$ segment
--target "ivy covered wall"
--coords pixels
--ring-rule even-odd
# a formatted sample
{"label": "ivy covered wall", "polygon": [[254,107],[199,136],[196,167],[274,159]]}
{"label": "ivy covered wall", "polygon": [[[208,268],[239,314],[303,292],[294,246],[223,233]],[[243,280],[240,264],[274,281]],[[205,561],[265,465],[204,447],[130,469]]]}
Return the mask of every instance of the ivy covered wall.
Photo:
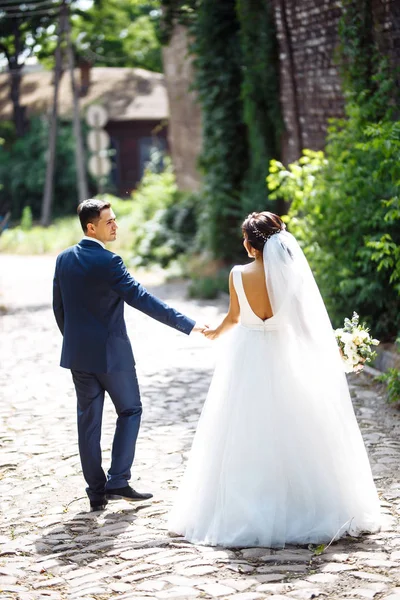
{"label": "ivy covered wall", "polygon": [[[164,14],[163,36],[166,43],[176,23],[185,24],[193,41],[189,49],[194,58],[195,72],[193,85],[197,92],[201,108],[203,144],[198,163],[202,176],[201,228],[203,245],[226,262],[236,259],[240,237],[240,221],[251,210],[269,209],[281,213],[284,209],[281,203],[269,201],[265,183],[270,158],[279,158],[285,163],[298,159],[303,148],[324,149],[329,118],[345,116],[344,90],[374,88],[372,63],[375,59],[371,47],[378,55],[387,57],[387,67],[391,72],[400,59],[400,9],[398,0],[254,0],[187,0],[163,0]],[[347,31],[341,30],[343,13],[349,17],[346,23]],[[345,84],[353,75],[357,77],[352,87]]]}
{"label": "ivy covered wall", "polygon": [[[398,0],[307,0],[267,0],[274,8],[280,53],[280,101],[285,127],[281,150],[281,158],[285,164],[298,159],[302,148],[323,149],[325,145],[327,129],[329,119],[344,117],[343,71],[339,70],[340,38],[340,23],[344,10],[352,12],[359,24],[353,23],[353,31],[348,30],[346,34],[348,57],[358,48],[369,58],[368,49],[373,41],[380,55],[387,57],[393,71],[400,62],[400,4]],[[368,78],[368,71],[363,68],[359,75]]]}
{"label": "ivy covered wall", "polygon": [[244,0],[193,0],[187,3],[176,0],[164,0],[164,41],[170,39],[174,26],[185,24],[192,40],[189,49],[194,58],[194,77],[193,86],[197,92],[201,107],[203,144],[198,163],[202,176],[202,205],[200,231],[202,242],[217,257],[230,263],[240,252],[240,223],[249,211],[277,207],[276,203],[269,203],[265,182],[269,161],[278,155],[282,126],[279,101],[278,51],[272,6],[264,0],[255,0],[251,3]]}

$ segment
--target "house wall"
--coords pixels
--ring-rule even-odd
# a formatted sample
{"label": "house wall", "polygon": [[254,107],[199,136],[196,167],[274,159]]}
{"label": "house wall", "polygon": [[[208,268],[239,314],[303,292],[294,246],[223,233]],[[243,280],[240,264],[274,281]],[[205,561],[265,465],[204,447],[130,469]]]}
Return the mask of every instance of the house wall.
{"label": "house wall", "polygon": [[197,166],[198,157],[201,151],[202,141],[201,108],[197,100],[196,92],[191,89],[193,78],[192,58],[188,52],[188,38],[186,28],[176,24],[168,46],[163,48],[163,55],[164,73],[169,101],[170,112],[169,131],[169,145],[179,188],[186,190],[193,191],[199,188],[201,178]]}
{"label": "house wall", "polygon": [[109,121],[105,128],[111,138],[112,144],[116,151],[113,159],[114,163],[114,167],[112,176],[116,185],[118,193],[121,197],[129,196],[137,186],[143,174],[143,163],[149,144],[162,148],[168,148],[168,126],[166,122],[154,121],[147,120],[145,121]]}

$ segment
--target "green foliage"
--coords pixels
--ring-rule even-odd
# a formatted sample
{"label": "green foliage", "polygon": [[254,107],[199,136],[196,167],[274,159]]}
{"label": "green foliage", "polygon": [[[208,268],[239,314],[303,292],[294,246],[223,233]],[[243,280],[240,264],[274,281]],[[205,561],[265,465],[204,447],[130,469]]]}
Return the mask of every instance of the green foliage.
{"label": "green foliage", "polygon": [[89,9],[77,12],[72,21],[72,32],[78,55],[98,65],[129,67],[139,67],[158,72],[162,71],[161,47],[158,36],[161,13],[160,0],[98,0]]}
{"label": "green foliage", "polygon": [[133,207],[133,203],[131,198],[123,199],[108,193],[104,193],[106,194],[96,195],[96,197],[107,202],[110,202],[118,220],[125,217],[130,217],[132,213]]}
{"label": "green foliage", "polygon": [[[55,219],[50,227],[33,226],[28,229],[24,229],[22,224],[5,230],[0,237],[0,252],[5,252],[25,255],[50,253],[55,254],[76,243],[82,238],[83,233],[77,215]],[[122,255],[126,260],[132,255],[132,236],[131,232],[132,222],[131,218],[133,205],[132,200],[122,200],[107,194],[101,197],[110,201],[116,214],[118,223],[118,233],[117,240],[109,247],[112,251]],[[24,211],[25,214],[28,207]]]}
{"label": "green foliage", "polygon": [[367,247],[375,250],[371,255],[371,260],[377,263],[377,270],[386,272],[389,276],[389,281],[400,296],[400,237],[398,233],[400,226],[400,207],[399,196],[395,196],[388,200],[382,200],[382,203],[385,208],[386,212],[384,216],[384,221],[394,228],[394,236],[390,232],[384,233],[378,240],[372,236],[366,240]]}
{"label": "green foliage", "polygon": [[[48,141],[48,124],[44,118],[33,118],[29,130],[23,138],[17,139],[7,151],[7,144],[0,146],[0,179],[4,187],[0,190],[0,204],[2,211],[11,210],[13,219],[20,219],[24,206],[29,206],[35,219],[40,216],[46,169],[45,157]],[[54,215],[59,216],[74,211],[77,204],[74,148],[74,142],[71,124],[60,123],[58,133],[56,163],[54,182]]]}
{"label": "green foliage", "polygon": [[340,41],[339,58],[343,87],[348,94],[356,98],[360,94],[365,94],[366,90],[370,90],[371,77],[375,58],[375,51],[372,36],[372,13],[370,4],[370,0],[342,0],[342,16],[339,22],[339,35]]}
{"label": "green foliage", "polygon": [[360,115],[365,122],[376,122],[389,117],[392,113],[398,101],[396,87],[391,67],[387,58],[382,55],[376,41],[379,37],[374,30],[374,24],[372,19],[371,0],[342,0],[342,14],[339,24],[339,44],[337,60],[342,80],[342,85],[346,100],[346,107],[352,111],[356,107],[361,109]]}
{"label": "green foliage", "polygon": [[400,234],[397,194],[400,178],[400,124],[388,121],[375,127],[366,127],[354,116],[331,126],[325,154],[306,151],[301,159],[286,169],[276,161],[272,162],[268,183],[273,197],[279,195],[292,200],[288,218],[290,229],[302,245],[315,274],[330,314],[337,326],[354,309],[367,320],[376,336],[388,339],[394,338],[400,327],[399,300],[399,256]]}
{"label": "green foliage", "polygon": [[[46,4],[46,10],[37,10],[38,6],[29,2],[2,3],[0,14],[0,60],[8,65],[10,92],[10,97],[13,104],[13,118],[16,128],[16,133],[19,138],[25,134],[25,122],[23,110],[20,104],[20,94],[21,72],[27,57],[37,54],[43,39],[54,38],[59,13],[60,3],[56,0],[49,0]],[[74,6],[74,0],[71,0],[70,5]]]}
{"label": "green foliage", "polygon": [[[291,218],[295,217],[297,212],[301,212],[302,207],[307,198],[313,195],[316,175],[320,172],[323,167],[328,164],[323,152],[304,149],[302,155],[298,161],[289,165],[287,170],[280,161],[274,160],[270,160],[270,167],[267,182],[270,193],[270,198],[275,199],[282,198],[287,202],[292,204]],[[305,213],[303,216],[305,224],[311,219],[311,215]]]}
{"label": "green foliage", "polygon": [[203,172],[202,198],[204,207],[200,222],[200,236],[203,246],[228,264],[240,257],[240,223],[249,211],[268,208],[267,194],[264,183],[269,160],[277,155],[281,130],[279,98],[278,57],[273,15],[269,4],[261,0],[250,2],[243,0],[162,0],[163,9],[162,38],[165,44],[170,36],[175,23],[187,25],[193,42],[190,49],[194,57],[195,75],[194,87],[197,91],[202,110],[203,144],[199,165]]}
{"label": "green foliage", "polygon": [[332,121],[329,130],[325,154],[305,151],[301,159],[287,168],[273,160],[267,181],[273,198],[280,196],[292,201],[287,220],[291,230],[301,243],[315,274],[330,314],[336,325],[355,310],[365,318],[376,336],[389,340],[394,339],[400,327],[399,299],[400,285],[400,221],[399,198],[400,166],[400,123],[392,120],[395,101],[394,78],[387,61],[378,54],[370,13],[369,0],[343,0],[344,8],[339,30],[341,41],[339,57],[346,100],[346,118]]}
{"label": "green foliage", "polygon": [[395,368],[391,368],[383,374],[376,377],[377,380],[386,384],[387,398],[388,403],[394,403],[400,401],[400,371]]}
{"label": "green foliage", "polygon": [[187,1],[183,0],[161,0],[162,12],[162,19],[159,31],[159,38],[161,43],[165,45],[169,43],[174,27],[178,24],[194,29],[197,17],[197,12],[198,6],[201,0],[191,0]]}
{"label": "green foliage", "polygon": [[319,556],[323,554],[327,546],[325,545],[327,544],[323,544],[316,546],[313,545],[313,544],[309,544],[309,549],[313,552],[314,556]]}
{"label": "green foliage", "polygon": [[[19,4],[3,6],[0,15],[0,58],[7,60],[10,68],[14,69],[24,64],[22,58],[35,52],[36,45],[41,37],[57,22],[57,11],[51,11],[52,6],[48,6],[46,11],[41,11],[35,10],[35,6],[31,4],[22,2]],[[17,16],[10,16],[22,11],[20,10],[23,5],[24,14],[23,18],[17,18]],[[57,2],[55,2],[55,8],[57,8]]]}
{"label": "green foliage", "polygon": [[132,195],[134,203],[134,208],[139,218],[138,228],[141,229],[144,222],[152,219],[158,210],[171,206],[178,191],[172,165],[170,159],[165,159],[165,168],[160,172],[150,166],[146,168],[143,178],[137,189]]}
{"label": "green foliage", "polygon": [[139,67],[162,73],[163,69],[160,44],[157,35],[155,19],[148,15],[142,15],[137,18],[128,25],[127,30],[127,34],[124,40],[125,64],[126,66],[126,56],[131,65],[135,67]]}
{"label": "green foliage", "polygon": [[[110,246],[111,250],[122,255],[128,263],[138,266],[146,266],[156,263],[164,267],[168,266],[172,261],[195,247],[197,228],[197,219],[199,208],[198,196],[185,194],[178,191],[172,167],[169,160],[165,158],[165,168],[160,172],[152,171],[153,164],[148,168],[137,191],[132,194],[132,199],[123,200],[106,193],[99,197],[110,202],[117,217],[118,229],[117,241]],[[0,237],[0,251],[24,254],[39,254],[49,252],[56,253],[68,246],[76,243],[83,235],[76,216],[55,220],[54,224],[47,228],[32,226],[30,206],[25,206],[20,226],[7,229]]]}
{"label": "green foliage", "polygon": [[242,199],[242,215],[257,210],[267,209],[266,200],[265,179],[269,162],[273,158],[279,156],[280,138],[283,130],[279,97],[278,51],[272,7],[264,0],[237,0],[236,5],[240,26],[240,35],[242,58],[242,84],[241,91],[244,120],[247,126],[249,150],[249,168],[245,178]]}
{"label": "green foliage", "polygon": [[25,206],[22,212],[22,216],[20,226],[23,231],[29,231],[32,227],[32,212],[30,206]]}
{"label": "green foliage", "polygon": [[215,255],[228,260],[234,256],[239,246],[240,234],[239,224],[242,217],[241,204],[242,181],[248,166],[248,150],[241,98],[241,62],[240,31],[235,9],[235,0],[222,0],[218,3],[211,0],[204,0],[199,6],[194,30],[195,40],[191,49],[195,56],[196,78],[195,82],[202,108],[203,136],[203,148],[200,164],[204,174],[203,182],[204,216],[202,227],[205,242]]}
{"label": "green foliage", "polygon": [[17,138],[15,127],[15,124],[11,121],[0,121],[0,137],[2,141],[1,144],[6,151],[10,150],[15,142]]}
{"label": "green foliage", "polygon": [[229,293],[229,269],[224,268],[219,270],[215,275],[192,275],[190,285],[188,289],[188,293],[189,297],[209,300],[216,299],[221,292]]}
{"label": "green foliage", "polygon": [[0,237],[0,252],[5,252],[26,255],[52,253],[57,253],[79,241],[83,234],[79,224],[78,218],[75,216],[58,219],[49,227],[34,226],[26,230],[22,225],[6,229]]}
{"label": "green foliage", "polygon": [[133,200],[131,237],[133,245],[134,256],[130,263],[137,265],[147,265],[153,263],[157,263],[164,267],[179,255],[193,248],[195,242],[197,229],[198,198],[194,195],[188,195],[178,191],[172,166],[169,159],[165,159],[165,168],[160,172],[154,169],[154,165],[150,165],[146,170],[141,183],[137,190],[132,194]]}
{"label": "green foliage", "polygon": [[[72,37],[77,56],[97,65],[139,67],[159,72],[162,71],[161,47],[159,40],[159,31],[161,12],[159,0],[94,0],[93,4],[87,8],[82,8],[82,4],[77,0],[69,1],[72,27]],[[50,6],[40,14],[34,15],[34,8],[24,4],[24,19],[0,18],[0,57],[9,59],[10,67],[15,68],[18,56],[20,65],[26,55],[35,55],[48,69],[54,66],[54,53],[57,41],[56,35],[57,11],[52,12]],[[8,6],[6,10],[14,12],[20,10],[20,4],[14,7]],[[16,44],[16,31],[18,36],[18,44]]]}

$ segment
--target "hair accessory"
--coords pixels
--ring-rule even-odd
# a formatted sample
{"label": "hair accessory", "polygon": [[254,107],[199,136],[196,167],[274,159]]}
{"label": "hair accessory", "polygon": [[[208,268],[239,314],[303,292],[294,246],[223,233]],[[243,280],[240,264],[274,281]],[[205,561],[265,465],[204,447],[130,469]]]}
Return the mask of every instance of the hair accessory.
{"label": "hair accessory", "polygon": [[274,230],[270,233],[269,234],[265,234],[261,232],[254,228],[253,231],[254,235],[259,238],[266,242],[274,235],[280,232],[286,228],[284,224],[281,228],[278,228]]}

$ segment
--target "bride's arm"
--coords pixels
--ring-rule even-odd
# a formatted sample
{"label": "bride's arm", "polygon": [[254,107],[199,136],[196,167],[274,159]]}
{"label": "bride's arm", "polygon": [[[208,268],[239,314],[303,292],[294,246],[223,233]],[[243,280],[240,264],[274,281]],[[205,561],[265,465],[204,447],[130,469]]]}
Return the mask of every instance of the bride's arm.
{"label": "bride's arm", "polygon": [[229,283],[230,303],[228,313],[218,327],[214,329],[208,329],[203,332],[206,337],[211,340],[215,339],[230,329],[239,322],[239,318],[240,312],[240,308],[238,299],[236,291],[234,287],[232,270],[229,277]]}

